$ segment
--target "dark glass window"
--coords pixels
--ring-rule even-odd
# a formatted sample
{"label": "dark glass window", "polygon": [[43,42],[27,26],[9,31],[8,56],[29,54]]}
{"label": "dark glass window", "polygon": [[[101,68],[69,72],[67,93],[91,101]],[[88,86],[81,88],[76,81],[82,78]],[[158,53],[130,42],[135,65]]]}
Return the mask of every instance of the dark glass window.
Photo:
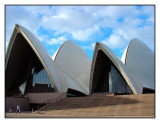
{"label": "dark glass window", "polygon": [[10,55],[9,61],[7,66],[5,75],[6,75],[5,79],[6,89],[6,96],[23,96],[27,93],[40,93],[55,92],[55,90],[51,80],[43,66],[35,53],[29,45],[25,40],[22,35],[18,34],[15,40],[14,47]]}
{"label": "dark glass window", "polygon": [[129,86],[119,71],[115,66],[111,60],[108,57],[102,50],[99,50],[97,56],[94,69],[92,84],[92,93],[96,93],[105,92],[121,94],[127,94],[132,93],[130,88]]}
{"label": "dark glass window", "polygon": [[31,60],[30,63],[31,68],[30,69],[28,72],[29,72],[29,75],[27,79],[28,80],[26,86],[25,93],[42,93],[51,92],[55,92],[54,87],[46,71],[43,67],[41,63],[37,57],[37,56],[34,55]]}
{"label": "dark glass window", "polygon": [[116,68],[112,65],[111,66],[111,71],[109,73],[109,92],[124,93],[131,93],[131,91],[128,85],[122,76]]}
{"label": "dark glass window", "polygon": [[55,92],[53,85],[47,73],[43,67],[41,67],[42,69],[37,72],[36,70],[38,69],[37,66],[34,66],[31,70],[30,72],[32,73],[28,76],[27,80],[29,80],[24,82],[19,86],[19,90],[18,88],[20,94],[31,93],[40,93],[51,92]]}

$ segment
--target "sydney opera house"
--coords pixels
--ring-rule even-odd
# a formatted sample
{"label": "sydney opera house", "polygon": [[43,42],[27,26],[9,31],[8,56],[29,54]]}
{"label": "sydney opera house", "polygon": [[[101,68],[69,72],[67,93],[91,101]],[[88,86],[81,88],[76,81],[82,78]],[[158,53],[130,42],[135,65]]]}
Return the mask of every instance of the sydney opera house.
{"label": "sydney opera house", "polygon": [[154,58],[154,53],[143,42],[138,39],[131,40],[123,55],[121,59],[107,46],[105,44],[98,42],[95,45],[92,62],[86,52],[79,46],[75,43],[71,41],[67,41],[62,44],[52,57],[48,53],[37,37],[27,29],[20,25],[16,25],[12,33],[8,47],[5,56],[5,88],[6,108],[7,111],[9,107],[14,101],[10,97],[16,97],[20,96],[25,98],[21,98],[21,105],[26,105],[29,103],[34,104],[38,104],[50,99],[50,98],[54,98],[62,94],[66,96],[88,96],[94,93],[102,93],[127,94],[131,94],[135,95],[137,94],[154,93],[155,89]]}

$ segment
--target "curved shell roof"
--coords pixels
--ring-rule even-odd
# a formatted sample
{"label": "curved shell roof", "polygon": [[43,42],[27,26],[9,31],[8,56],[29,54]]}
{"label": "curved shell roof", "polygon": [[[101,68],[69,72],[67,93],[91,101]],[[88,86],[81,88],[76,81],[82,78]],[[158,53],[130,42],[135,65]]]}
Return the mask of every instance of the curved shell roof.
{"label": "curved shell roof", "polygon": [[81,48],[76,44],[74,42],[70,41],[65,42],[57,51],[54,56],[55,58],[56,59],[52,59],[48,53],[45,48],[37,37],[27,29],[20,25],[16,25],[10,40],[6,55],[6,65],[7,67],[7,63],[10,56],[11,49],[13,48],[14,40],[15,42],[14,37],[15,37],[17,33],[19,33],[24,37],[26,41],[31,47],[37,56],[46,71],[52,82],[55,87],[55,90],[59,92],[65,92],[70,88],[76,90],[77,90],[88,95],[89,93],[88,86],[89,88],[89,75],[91,62],[89,58],[82,48]]}
{"label": "curved shell roof", "polygon": [[[50,78],[52,82],[55,87],[55,90],[57,91],[61,91],[65,90],[61,87],[64,87],[60,85],[59,81],[62,80],[62,77],[59,75],[58,70],[54,64],[52,59],[48,53],[45,48],[41,43],[39,39],[32,33],[27,29],[20,25],[16,25],[12,35],[9,45],[8,49],[7,50],[8,53],[6,53],[6,60],[8,60],[10,54],[9,53],[13,47],[12,48],[11,43],[13,46],[14,42],[14,38],[12,38],[12,37],[16,36],[16,33],[20,33],[26,40],[26,41],[31,47],[39,59],[43,66]],[[7,64],[7,61],[6,62]]]}
{"label": "curved shell roof", "polygon": [[90,82],[90,89],[91,91],[92,84],[93,72],[95,64],[98,51],[98,50],[102,50],[108,57],[110,59],[120,72],[130,87],[133,93],[136,94],[141,94],[143,89],[143,86],[142,85],[136,77],[133,77],[135,76],[131,73],[130,72],[126,67],[115,53],[107,46],[102,43],[96,43],[95,49],[94,52],[92,64],[91,69],[91,73],[90,77],[91,75]]}
{"label": "curved shell roof", "polygon": [[96,44],[92,61],[92,67],[91,65],[91,61],[89,57],[83,49],[75,43],[71,41],[67,41],[61,45],[61,46],[51,58],[47,51],[38,38],[27,29],[20,25],[16,25],[12,34],[5,57],[6,63],[5,65],[7,66],[12,48],[14,48],[15,38],[17,34],[21,34],[25,39],[39,59],[51,80],[54,86],[56,91],[61,92],[66,92],[70,88],[81,92],[87,95],[89,95],[91,92],[93,73],[94,68],[98,51],[101,50],[104,52],[117,68],[120,72],[130,87],[134,94],[141,94],[144,87],[154,89],[154,55],[152,51],[144,44],[138,39],[133,39],[130,43],[126,49],[124,53],[121,61],[115,53],[108,47],[102,43],[96,43]]}
{"label": "curved shell roof", "polygon": [[[91,61],[89,57],[86,53],[80,46],[75,43],[71,41],[67,41],[62,44],[62,45],[56,52],[53,56],[53,60],[56,65],[65,75],[65,77],[67,76],[67,82],[69,89],[71,84],[72,86],[74,81],[75,86],[79,86],[79,90],[81,87],[81,91],[87,93],[85,94],[89,94],[89,87],[90,71]],[[72,81],[68,80],[68,79],[72,79]],[[78,87],[72,87],[73,89]]]}
{"label": "curved shell roof", "polygon": [[151,50],[151,49],[146,46],[143,42],[138,39],[133,39],[129,44],[125,51],[123,55],[122,60],[126,67],[140,80],[144,87],[150,88],[154,89],[154,58],[154,54]]}

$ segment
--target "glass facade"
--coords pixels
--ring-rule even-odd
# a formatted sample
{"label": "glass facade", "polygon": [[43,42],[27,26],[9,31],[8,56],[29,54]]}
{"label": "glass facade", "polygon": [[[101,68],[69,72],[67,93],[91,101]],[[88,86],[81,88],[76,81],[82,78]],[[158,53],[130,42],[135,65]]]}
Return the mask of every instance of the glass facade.
{"label": "glass facade", "polygon": [[[40,65],[36,65],[36,66],[34,65],[30,70],[29,68],[28,74],[26,81],[20,83],[22,83],[19,87],[15,86],[17,87],[14,86],[14,89],[10,92],[13,92],[12,95],[25,95],[27,93],[40,93],[51,92],[55,92],[53,85],[49,77],[48,76],[47,72],[45,70],[42,66],[41,63]],[[41,68],[38,68],[39,67]]]}
{"label": "glass facade", "polygon": [[19,87],[17,86],[12,87],[14,86],[11,87],[14,89],[10,89],[10,96],[17,95],[17,96],[20,95],[25,95],[27,93],[40,93],[55,92],[53,85],[49,77],[48,76],[48,75],[44,68],[43,69],[41,65],[42,70],[41,68],[39,71],[35,71],[39,69],[39,68],[36,67],[38,66],[35,66],[31,69],[29,69],[31,70],[27,72],[30,73],[28,76],[26,81],[20,83],[22,83]]}
{"label": "glass facade", "polygon": [[54,92],[54,88],[52,83],[49,77],[48,76],[46,71],[45,70],[45,69],[40,70],[37,74],[34,67],[33,69],[32,67],[32,75],[31,75],[33,79],[32,82],[32,88],[30,88],[27,90],[25,91],[28,93],[35,93],[50,92]]}
{"label": "glass facade", "polygon": [[112,65],[111,66],[111,71],[109,73],[109,92],[124,93],[131,93],[130,87],[129,87],[127,83],[117,69]]}
{"label": "glass facade", "polygon": [[96,61],[94,69],[92,84],[92,93],[96,93],[105,92],[121,94],[128,94],[132,93],[130,88],[129,86],[119,71],[115,66],[111,60],[108,57],[102,50],[99,50],[98,52]]}
{"label": "glass facade", "polygon": [[31,58],[30,67],[28,73],[27,81],[25,89],[25,93],[40,93],[51,92],[55,92],[53,85],[46,71],[43,67],[41,63],[40,62],[37,57],[33,56],[35,57],[32,60]]}
{"label": "glass facade", "polygon": [[33,81],[31,81],[32,85],[32,86],[27,87],[26,84],[26,82],[24,83],[20,86],[19,85],[19,89],[20,89],[22,94],[27,93],[37,93],[50,92],[54,92],[54,88],[51,82],[51,81],[48,76],[45,70],[43,69],[38,73],[33,73],[31,77],[33,77]]}
{"label": "glass facade", "polygon": [[25,93],[40,93],[55,92],[55,90],[51,80],[43,66],[34,52],[28,44],[21,35],[18,35],[18,36],[14,45],[15,45],[15,48],[13,49],[19,49],[17,50],[13,50],[10,58],[10,62],[8,64],[8,68],[6,72],[6,80],[5,80],[7,84],[6,89],[6,96],[23,96],[27,94]]}

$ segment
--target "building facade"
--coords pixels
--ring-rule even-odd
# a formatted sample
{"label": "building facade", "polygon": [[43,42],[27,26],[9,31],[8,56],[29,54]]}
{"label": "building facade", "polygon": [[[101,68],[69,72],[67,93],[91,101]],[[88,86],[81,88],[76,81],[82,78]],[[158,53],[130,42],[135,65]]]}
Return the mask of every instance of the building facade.
{"label": "building facade", "polygon": [[137,39],[133,39],[128,46],[125,51],[121,59],[107,46],[102,43],[97,42],[95,46],[92,62],[86,53],[82,48],[72,41],[65,41],[52,57],[48,53],[37,37],[27,29],[20,25],[16,25],[11,36],[5,58],[5,93],[6,97],[10,96],[21,95],[25,96],[28,93],[50,93],[65,92],[71,96],[81,96],[90,95],[93,93],[107,92],[110,93],[133,94],[139,94],[151,92],[154,92],[155,88],[154,87],[154,53],[143,43]]}

